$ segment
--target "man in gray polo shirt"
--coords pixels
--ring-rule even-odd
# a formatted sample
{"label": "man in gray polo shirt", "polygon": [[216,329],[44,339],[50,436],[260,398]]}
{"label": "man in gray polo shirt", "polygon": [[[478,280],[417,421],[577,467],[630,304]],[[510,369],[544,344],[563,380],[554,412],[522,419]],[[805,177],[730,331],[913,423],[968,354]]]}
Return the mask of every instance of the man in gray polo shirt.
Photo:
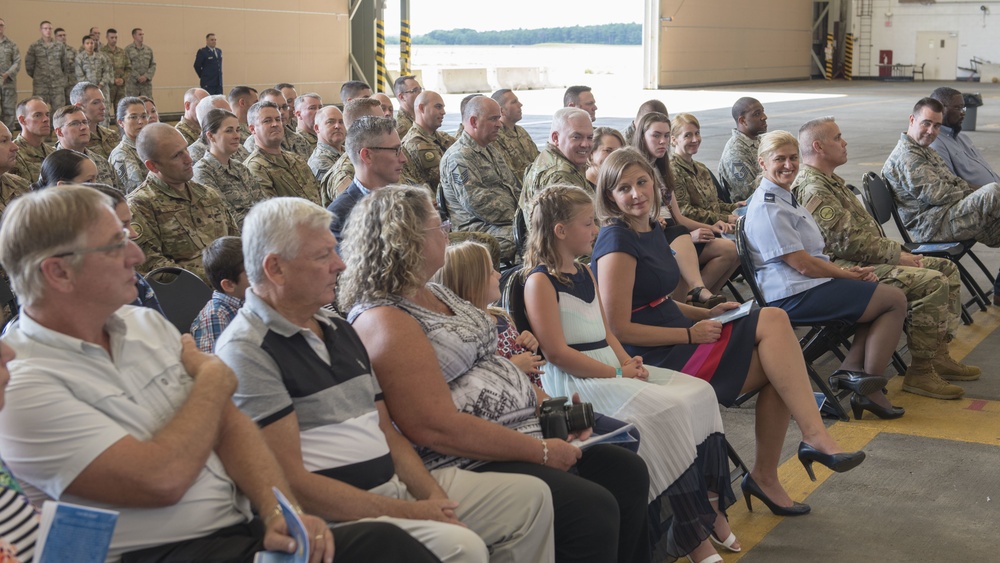
{"label": "man in gray polo shirt", "polygon": [[522,475],[472,472],[451,468],[427,471],[408,440],[393,427],[362,341],[346,321],[322,307],[334,301],[334,288],[344,265],[336,251],[336,240],[329,229],[331,213],[300,198],[276,198],[258,203],[245,218],[243,233],[244,260],[250,285],[244,306],[216,343],[216,352],[236,373],[240,383],[234,399],[238,407],[257,422],[304,506],[332,522],[376,519],[401,526],[443,560],[493,562],[553,561],[554,557],[551,496],[547,486],[539,479]]}

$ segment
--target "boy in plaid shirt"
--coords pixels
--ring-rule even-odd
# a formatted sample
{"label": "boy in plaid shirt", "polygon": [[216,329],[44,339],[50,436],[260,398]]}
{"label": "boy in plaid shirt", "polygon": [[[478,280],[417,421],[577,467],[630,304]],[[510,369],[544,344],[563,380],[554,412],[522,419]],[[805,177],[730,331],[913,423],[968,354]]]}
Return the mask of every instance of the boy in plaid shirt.
{"label": "boy in plaid shirt", "polygon": [[199,349],[207,353],[213,353],[216,342],[223,331],[230,323],[243,303],[246,291],[249,286],[243,260],[242,243],[240,237],[226,236],[217,239],[203,250],[203,262],[207,277],[214,291],[212,297],[192,323],[191,332]]}

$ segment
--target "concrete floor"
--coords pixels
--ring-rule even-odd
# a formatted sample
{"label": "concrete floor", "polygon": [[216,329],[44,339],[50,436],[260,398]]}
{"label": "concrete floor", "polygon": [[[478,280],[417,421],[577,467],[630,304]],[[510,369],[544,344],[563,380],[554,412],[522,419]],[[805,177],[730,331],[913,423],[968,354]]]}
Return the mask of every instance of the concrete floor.
{"label": "concrete floor", "polygon": [[[864,449],[869,457],[860,468],[837,476],[821,468],[818,483],[810,482],[793,454],[801,437],[793,423],[786,438],[780,475],[792,498],[811,504],[814,512],[801,518],[778,518],[757,501],[754,513],[748,512],[742,498],[730,510],[730,520],[745,549],[739,554],[724,553],[725,561],[764,561],[780,563],[812,559],[825,562],[997,560],[992,538],[1000,518],[1000,474],[995,465],[1000,458],[1000,377],[996,366],[1000,349],[1000,307],[974,313],[974,325],[962,327],[951,351],[954,356],[984,368],[982,380],[965,384],[969,396],[959,401],[939,401],[901,392],[901,377],[889,381],[889,399],[908,410],[902,419],[882,422],[869,414],[861,421],[831,423],[830,430],[846,449]],[[850,162],[837,173],[859,188],[863,172],[879,170],[903,131],[914,102],[945,82],[889,83],[870,81],[805,81],[752,85],[745,92],[732,87],[697,90],[632,91],[621,96],[637,103],[654,96],[665,101],[672,114],[696,107],[704,141],[697,158],[713,169],[733,126],[729,107],[738,96],[750,95],[763,100],[770,130],[784,129],[796,133],[802,123],[817,116],[835,116],[848,143]],[[992,84],[946,83],[962,91],[982,92],[985,105],[978,110],[977,130],[969,134],[995,166],[1000,166],[1000,86]],[[526,103],[523,123],[540,145],[547,138],[550,115],[539,113],[559,107],[562,91],[518,93]],[[753,405],[722,410],[728,438],[749,465],[754,461]],[[599,111],[596,124],[623,128],[631,119],[630,111]],[[978,245],[975,250],[993,272],[1000,263],[998,251]],[[599,106],[619,106],[608,102],[611,94],[594,87]],[[830,360],[818,364],[821,374],[830,373],[835,366]],[[450,114],[445,130],[454,131],[458,117]],[[445,100],[456,114],[461,96]],[[704,99],[723,100],[707,108]],[[889,224],[889,236],[899,235]]]}

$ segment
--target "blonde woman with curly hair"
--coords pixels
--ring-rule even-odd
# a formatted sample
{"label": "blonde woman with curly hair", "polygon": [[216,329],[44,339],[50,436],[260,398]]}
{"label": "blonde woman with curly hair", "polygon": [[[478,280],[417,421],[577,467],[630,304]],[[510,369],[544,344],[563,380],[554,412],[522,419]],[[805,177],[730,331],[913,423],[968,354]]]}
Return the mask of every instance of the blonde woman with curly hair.
{"label": "blonde woman with curly hair", "polygon": [[348,267],[341,288],[341,302],[367,349],[390,414],[399,429],[416,445],[427,468],[454,466],[479,471],[500,471],[534,475],[549,484],[555,516],[556,560],[646,562],[650,560],[647,506],[648,475],[642,459],[622,447],[598,444],[583,451],[562,438],[543,438],[536,411],[538,404],[535,387],[512,362],[496,354],[497,338],[495,323],[485,312],[429,279],[443,266],[447,236],[426,190],[418,187],[385,187],[374,192],[360,201],[348,220],[342,251]]}

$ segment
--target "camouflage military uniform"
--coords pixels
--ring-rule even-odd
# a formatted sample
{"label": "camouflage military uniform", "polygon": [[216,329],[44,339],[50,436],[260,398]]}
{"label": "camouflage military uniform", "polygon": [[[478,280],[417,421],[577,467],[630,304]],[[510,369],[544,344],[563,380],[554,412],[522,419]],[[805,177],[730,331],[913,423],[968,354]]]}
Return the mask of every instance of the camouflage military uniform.
{"label": "camouflage military uniform", "polygon": [[318,141],[318,137],[315,131],[311,131],[306,129],[296,129],[295,132],[304,140],[308,143],[310,149],[309,154],[302,157],[307,160],[311,156],[317,145]]}
{"label": "camouflage military uniform", "polygon": [[[109,84],[110,96],[108,101],[114,109],[112,112],[116,111],[118,103],[126,94],[125,84],[129,73],[131,69],[131,63],[123,48],[117,46],[113,49],[106,45],[101,48],[101,53],[105,55],[110,61],[112,66],[112,79]],[[117,86],[114,82],[118,79],[122,79],[122,86]]]}
{"label": "camouflage military uniform", "polygon": [[674,193],[680,210],[683,216],[699,222],[711,225],[719,221],[728,221],[737,205],[720,201],[710,172],[704,164],[693,160],[689,162],[680,157],[670,158],[670,164],[675,186]]}
{"label": "camouflage military uniform", "polygon": [[112,151],[117,147],[121,140],[121,137],[116,129],[111,128],[98,125],[96,131],[92,131],[90,140],[87,145],[89,149],[107,159],[110,157]]}
{"label": "camouflage military uniform", "polygon": [[635,122],[631,122],[625,129],[621,131],[626,145],[630,145],[632,137],[635,131]]}
{"label": "camouflage military uniform", "polygon": [[717,171],[719,178],[729,189],[731,201],[743,201],[748,199],[759,183],[761,174],[760,168],[758,164],[757,155],[760,139],[751,139],[737,129],[733,129],[731,138],[727,142],[721,155]]}
{"label": "camouflage military uniform", "polygon": [[559,151],[558,147],[548,142],[546,146],[525,173],[523,185],[518,203],[526,222],[530,223],[530,214],[534,196],[546,187],[557,184],[564,184],[573,185],[585,190],[590,195],[594,195],[594,189],[586,178],[585,169],[572,163]]}
{"label": "camouflage military uniform", "polygon": [[253,174],[243,165],[231,158],[228,166],[224,166],[210,153],[206,153],[194,166],[194,181],[217,190],[225,201],[238,228],[242,228],[243,221],[250,209],[254,204],[267,198]]}
{"label": "camouflage military uniform", "polygon": [[318,141],[315,149],[308,159],[307,164],[316,177],[317,181],[321,181],[324,176],[332,167],[337,159],[341,157],[342,153],[332,146]]}
{"label": "camouflage military uniform", "polygon": [[147,260],[137,268],[143,275],[162,266],[177,266],[191,271],[203,279],[207,279],[202,262],[202,250],[217,238],[234,234],[237,229],[225,203],[217,191],[192,181],[186,183],[188,193],[179,193],[151,173],[137,189],[126,197],[133,216],[132,227],[138,236],[135,241],[144,251]]}
{"label": "camouflage military uniform", "polygon": [[311,156],[313,148],[305,137],[293,128],[285,125],[285,142],[289,147],[289,151],[299,156],[305,161]]}
{"label": "camouflage military uniform", "polygon": [[201,127],[196,123],[191,123],[182,119],[175,125],[175,129],[180,132],[189,146],[197,140],[201,134]]}
{"label": "camouflage military uniform", "polygon": [[16,79],[21,63],[19,48],[10,38],[5,36],[0,42],[0,75],[7,74],[8,78],[0,83],[0,121],[6,125],[12,130],[16,120],[15,110],[18,101],[17,96]]}
{"label": "camouflage military uniform", "polygon": [[[280,145],[280,149],[298,155],[300,151],[304,151],[305,144],[301,138],[297,133],[290,135],[286,129],[285,134]],[[256,142],[252,135],[243,142],[243,146],[248,152],[248,154],[253,152],[256,148]],[[302,157],[304,161],[311,156],[311,150]]]}
{"label": "camouflage military uniform", "polygon": [[913,239],[919,242],[940,241],[955,241],[973,239],[992,247],[1000,247],[1000,185],[990,183],[976,190],[949,170],[940,155],[932,148],[918,145],[905,132],[885,163],[882,170],[897,203],[900,216]]}
{"label": "camouflage military uniform", "polygon": [[[188,152],[191,157],[193,162],[196,163],[201,160],[208,151],[208,146],[199,139],[188,146]],[[242,164],[250,154],[243,146],[239,146],[234,154],[230,158]]]}
{"label": "camouflage military uniform", "polygon": [[[65,100],[66,104],[70,104],[71,96],[71,92],[77,81],[75,60],[77,52],[75,49],[67,47],[66,50],[68,69],[65,73],[65,79],[63,87],[65,95]],[[53,110],[58,108],[56,106],[52,106]]]}
{"label": "camouflage military uniform", "polygon": [[13,199],[28,192],[30,188],[30,183],[26,180],[9,172],[0,175],[0,214]]}
{"label": "camouflage military uniform", "polygon": [[397,133],[401,139],[407,135],[415,122],[413,117],[408,114],[401,108],[396,111],[395,117]]}
{"label": "camouflage military uniform", "polygon": [[353,179],[355,172],[355,167],[345,151],[337,160],[320,182],[321,186],[322,202],[323,206],[328,206],[338,195],[344,191]]}
{"label": "camouflage military uniform", "polygon": [[500,149],[519,184],[527,169],[539,155],[539,149],[525,129],[515,124],[513,128],[501,127],[499,134],[495,143]]}
{"label": "camouflage military uniform", "polygon": [[403,172],[406,176],[415,179],[417,183],[426,184],[436,192],[440,179],[440,162],[444,152],[454,144],[455,139],[443,131],[429,132],[418,124],[414,124],[402,140],[402,145],[408,161],[404,164]]}
{"label": "camouflage military uniform", "polygon": [[[252,137],[252,134],[249,129],[247,124],[239,123],[240,142],[245,145],[248,139]],[[248,149],[248,153],[251,149]]]}
{"label": "camouflage military uniform", "polygon": [[514,257],[513,221],[520,194],[520,187],[514,174],[506,164],[501,148],[495,143],[482,147],[468,133],[464,133],[444,155],[441,164],[441,188],[445,197],[453,227],[457,230],[485,232],[495,237],[501,249],[500,260],[507,261]]}
{"label": "camouflage military uniform", "polygon": [[54,40],[47,43],[40,38],[30,46],[25,57],[25,70],[33,82],[33,95],[41,96],[49,105],[52,111],[65,105],[68,99],[65,94],[66,80],[66,75],[74,70],[68,57],[69,50],[63,43]]}
{"label": "camouflage military uniform", "polygon": [[16,161],[15,168],[9,172],[25,179],[30,183],[38,180],[42,162],[46,157],[54,152],[56,149],[43,141],[38,148],[31,146],[21,134],[13,141],[19,148],[16,157]]}
{"label": "camouflage military uniform", "polygon": [[[133,43],[125,47],[125,53],[130,62],[131,68],[126,80],[126,94],[129,96],[143,96],[152,97],[152,79],[156,70],[156,65],[152,49],[145,45],[138,49]],[[139,83],[138,78],[144,75],[148,80],[144,83]]]}
{"label": "camouflage military uniform", "polygon": [[813,216],[825,239],[824,251],[841,267],[872,266],[880,282],[897,287],[903,291],[909,304],[910,330],[907,335],[909,348],[913,357],[930,359],[935,356],[942,342],[950,340],[958,326],[961,309],[961,280],[956,266],[949,260],[923,256],[921,268],[898,265],[903,248],[899,243],[883,236],[878,225],[838,175],[829,176],[803,163],[792,188],[794,195]]}
{"label": "camouflage military uniform", "polygon": [[[87,81],[100,86],[106,101],[110,101],[110,85],[113,81],[114,72],[110,59],[103,54],[96,51],[91,55],[85,51],[81,51],[76,55],[74,67],[75,69],[76,83]],[[116,108],[110,106],[109,115],[115,113]]]}
{"label": "camouflage military uniform", "polygon": [[[89,148],[85,148],[83,154],[89,158],[95,163],[98,173],[96,181],[111,186],[120,191],[124,194],[124,189],[121,185],[116,174],[107,159],[102,157]],[[56,151],[62,149],[61,145],[57,143],[55,147]]]}
{"label": "camouflage military uniform", "polygon": [[109,158],[109,163],[115,171],[120,183],[126,193],[130,193],[146,180],[148,170],[137,152],[134,141],[125,136],[111,154]]}
{"label": "camouflage military uniform", "polygon": [[284,151],[279,155],[273,155],[256,148],[250,155],[244,164],[258,181],[264,193],[268,197],[285,196],[300,197],[319,204],[321,199],[318,183],[303,159],[292,153]]}

